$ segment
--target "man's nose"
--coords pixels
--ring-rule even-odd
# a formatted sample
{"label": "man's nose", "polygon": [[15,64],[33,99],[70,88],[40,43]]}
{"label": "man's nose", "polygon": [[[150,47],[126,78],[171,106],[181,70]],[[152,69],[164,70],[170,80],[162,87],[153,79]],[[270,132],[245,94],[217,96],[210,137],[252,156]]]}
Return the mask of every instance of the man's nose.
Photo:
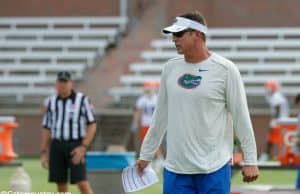
{"label": "man's nose", "polygon": [[176,36],[172,35],[172,39],[175,44],[178,40],[178,38]]}

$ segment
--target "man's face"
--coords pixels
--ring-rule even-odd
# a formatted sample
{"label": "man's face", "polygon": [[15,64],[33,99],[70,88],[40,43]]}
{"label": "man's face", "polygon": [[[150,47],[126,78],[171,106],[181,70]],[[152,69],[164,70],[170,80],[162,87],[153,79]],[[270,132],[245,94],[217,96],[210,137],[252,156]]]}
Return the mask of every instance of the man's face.
{"label": "man's face", "polygon": [[70,80],[57,80],[56,84],[56,88],[58,95],[65,95],[71,92],[72,88],[72,81]]}
{"label": "man's face", "polygon": [[191,30],[187,29],[176,33],[172,33],[173,39],[173,43],[174,41],[176,49],[178,53],[179,54],[184,54],[189,52],[193,47],[195,43],[195,37],[196,31]]}
{"label": "man's face", "polygon": [[271,88],[267,87],[265,87],[266,95],[271,96],[274,92]]}
{"label": "man's face", "polygon": [[144,87],[144,94],[149,95],[151,95],[153,92],[154,88],[152,87],[146,86],[148,87]]}

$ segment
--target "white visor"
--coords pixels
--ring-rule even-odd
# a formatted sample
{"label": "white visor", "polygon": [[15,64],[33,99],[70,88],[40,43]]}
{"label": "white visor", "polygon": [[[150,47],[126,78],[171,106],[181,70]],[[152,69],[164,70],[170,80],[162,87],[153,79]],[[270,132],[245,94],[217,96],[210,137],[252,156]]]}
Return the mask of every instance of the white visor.
{"label": "white visor", "polygon": [[181,17],[176,17],[176,19],[174,23],[170,26],[167,27],[162,30],[162,32],[166,34],[179,32],[184,30],[187,29],[191,29],[202,32],[202,33],[207,34],[207,26],[204,25],[196,21]]}

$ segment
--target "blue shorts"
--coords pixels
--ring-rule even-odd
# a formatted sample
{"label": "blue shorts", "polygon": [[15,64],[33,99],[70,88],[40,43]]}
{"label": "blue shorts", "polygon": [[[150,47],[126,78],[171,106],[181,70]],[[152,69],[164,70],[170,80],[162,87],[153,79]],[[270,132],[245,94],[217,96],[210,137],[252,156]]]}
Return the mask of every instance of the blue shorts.
{"label": "blue shorts", "polygon": [[298,172],[296,184],[296,189],[300,190],[300,166],[298,166]]}
{"label": "blue shorts", "polygon": [[163,188],[163,194],[230,194],[231,167],[228,163],[220,169],[215,172],[207,174],[180,174],[174,173],[165,169],[163,175],[164,179]]}

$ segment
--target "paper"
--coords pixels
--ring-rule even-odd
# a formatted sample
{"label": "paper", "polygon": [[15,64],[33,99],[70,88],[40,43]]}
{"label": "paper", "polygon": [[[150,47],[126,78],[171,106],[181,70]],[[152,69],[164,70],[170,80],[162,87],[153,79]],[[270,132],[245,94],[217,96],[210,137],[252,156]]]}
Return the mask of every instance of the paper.
{"label": "paper", "polygon": [[158,177],[152,168],[150,164],[149,166],[144,169],[144,172],[142,176],[139,175],[138,172],[137,168],[134,166],[130,166],[123,169],[122,175],[122,179],[123,187],[126,193],[130,192],[134,192],[145,188],[150,186],[158,182],[159,181]]}

